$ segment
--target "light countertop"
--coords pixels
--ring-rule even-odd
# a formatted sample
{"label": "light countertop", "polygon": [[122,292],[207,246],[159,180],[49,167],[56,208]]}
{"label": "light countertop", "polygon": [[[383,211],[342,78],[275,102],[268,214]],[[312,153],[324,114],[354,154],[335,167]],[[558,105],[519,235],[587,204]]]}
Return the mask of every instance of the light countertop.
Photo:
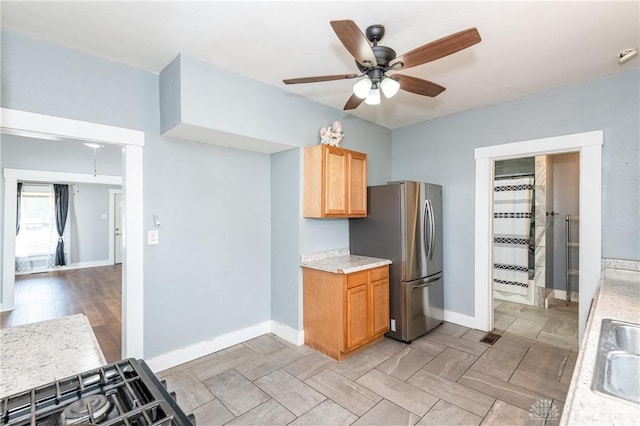
{"label": "light countertop", "polygon": [[300,266],[338,274],[348,274],[378,267],[391,264],[391,260],[350,254],[349,248],[334,250],[303,254],[300,257]]}
{"label": "light countertop", "polygon": [[0,397],[4,397],[104,365],[106,361],[86,316],[81,314],[61,318],[2,329],[0,331]]}
{"label": "light countertop", "polygon": [[597,356],[602,320],[607,318],[634,323],[640,323],[640,271],[635,267],[627,269],[615,269],[604,263],[600,281],[600,285],[587,326],[568,393],[560,425],[629,425],[640,424],[640,405],[610,396],[598,393],[592,390],[593,377]]}

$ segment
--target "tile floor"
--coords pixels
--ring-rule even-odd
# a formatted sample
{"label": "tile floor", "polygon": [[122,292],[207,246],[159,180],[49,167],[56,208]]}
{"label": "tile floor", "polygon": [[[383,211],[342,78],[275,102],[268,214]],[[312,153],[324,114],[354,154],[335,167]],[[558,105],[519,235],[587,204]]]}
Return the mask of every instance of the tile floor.
{"label": "tile floor", "polygon": [[264,335],[218,352],[158,373],[177,394],[178,402],[185,412],[195,414],[198,426],[233,425],[524,425],[558,425],[578,351],[505,331],[493,345],[478,342],[486,333],[445,322],[432,332],[408,344],[386,338],[340,363],[306,346],[296,347],[272,334]]}
{"label": "tile floor", "polygon": [[570,302],[567,307],[565,300],[551,299],[548,309],[494,299],[494,325],[495,329],[522,336],[527,337],[567,349],[578,350],[578,302]]}

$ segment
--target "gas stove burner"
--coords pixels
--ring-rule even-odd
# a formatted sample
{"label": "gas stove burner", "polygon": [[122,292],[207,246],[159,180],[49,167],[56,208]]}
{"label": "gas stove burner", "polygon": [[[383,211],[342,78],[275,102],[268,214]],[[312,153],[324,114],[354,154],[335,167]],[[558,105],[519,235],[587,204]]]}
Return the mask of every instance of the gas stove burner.
{"label": "gas stove burner", "polygon": [[62,425],[83,424],[99,423],[108,413],[111,407],[111,404],[105,396],[100,394],[96,394],[82,398],[66,407],[62,413],[61,418]]}

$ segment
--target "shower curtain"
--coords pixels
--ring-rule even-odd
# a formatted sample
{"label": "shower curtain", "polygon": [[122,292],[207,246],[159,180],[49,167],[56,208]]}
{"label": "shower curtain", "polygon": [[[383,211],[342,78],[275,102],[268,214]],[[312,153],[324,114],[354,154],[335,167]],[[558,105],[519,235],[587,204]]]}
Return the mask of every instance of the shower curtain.
{"label": "shower curtain", "polygon": [[534,181],[533,177],[494,180],[494,216],[493,283],[494,289],[528,296],[529,288],[528,272],[529,264],[528,259],[531,217],[532,197],[534,186]]}

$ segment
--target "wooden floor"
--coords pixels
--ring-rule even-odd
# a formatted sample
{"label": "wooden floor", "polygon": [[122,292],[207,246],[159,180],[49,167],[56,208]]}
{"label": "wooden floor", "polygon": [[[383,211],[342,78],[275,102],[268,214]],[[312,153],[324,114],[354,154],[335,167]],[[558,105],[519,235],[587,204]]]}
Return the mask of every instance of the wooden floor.
{"label": "wooden floor", "polygon": [[2,328],[15,326],[82,313],[87,316],[107,361],[112,362],[121,359],[121,314],[122,299],[121,282],[122,270],[121,265],[115,265],[16,276],[15,287],[15,307],[13,311],[3,312],[0,316]]}

